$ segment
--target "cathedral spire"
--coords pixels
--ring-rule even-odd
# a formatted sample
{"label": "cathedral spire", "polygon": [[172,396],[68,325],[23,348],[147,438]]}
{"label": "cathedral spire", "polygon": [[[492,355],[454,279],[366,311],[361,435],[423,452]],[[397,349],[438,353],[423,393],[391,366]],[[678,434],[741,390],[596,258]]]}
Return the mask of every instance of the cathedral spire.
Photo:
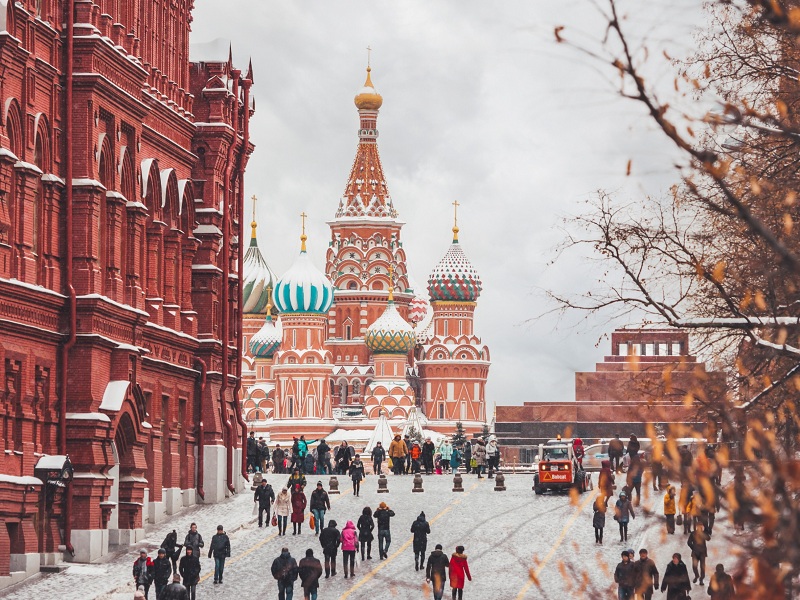
{"label": "cathedral spire", "polygon": [[253,208],[252,209],[251,232],[251,237],[250,246],[257,246],[257,240],[256,231],[257,227],[256,214],[256,206],[257,198],[254,194],[252,197]]}
{"label": "cathedral spire", "polygon": [[371,66],[367,66],[367,73],[364,85],[354,99],[359,114],[360,126],[358,133],[359,142],[356,155],[343,197],[336,214],[336,218],[364,217],[397,219],[398,214],[393,205],[386,182],[377,147],[377,116],[383,101],[381,95],[377,92],[371,79]]}
{"label": "cathedral spire", "polygon": [[457,218],[458,216],[458,206],[461,204],[457,200],[452,203],[454,207],[454,225],[452,230],[453,232],[453,243],[458,243],[458,236],[459,230]]}

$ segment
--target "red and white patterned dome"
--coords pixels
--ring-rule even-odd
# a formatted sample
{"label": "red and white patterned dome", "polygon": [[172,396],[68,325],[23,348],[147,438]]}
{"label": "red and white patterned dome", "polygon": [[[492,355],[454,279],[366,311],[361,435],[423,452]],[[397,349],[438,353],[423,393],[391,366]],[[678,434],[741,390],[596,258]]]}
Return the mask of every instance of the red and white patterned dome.
{"label": "red and white patterned dome", "polygon": [[411,302],[409,306],[409,311],[408,320],[415,325],[423,320],[426,316],[429,304],[426,299],[419,296],[416,296]]}

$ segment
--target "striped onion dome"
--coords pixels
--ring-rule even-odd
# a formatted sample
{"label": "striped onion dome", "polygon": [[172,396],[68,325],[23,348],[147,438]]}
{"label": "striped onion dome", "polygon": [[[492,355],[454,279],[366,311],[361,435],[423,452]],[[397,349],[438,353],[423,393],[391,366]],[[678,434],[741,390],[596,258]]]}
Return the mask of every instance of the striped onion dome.
{"label": "striped onion dome", "polygon": [[270,311],[271,305],[268,305],[266,319],[264,324],[257,333],[252,336],[249,346],[252,356],[256,358],[271,358],[282,342],[282,333],[280,329],[273,320]]}
{"label": "striped onion dome", "polygon": [[411,302],[409,306],[409,321],[415,324],[421,322],[426,316],[429,303],[423,298],[417,295]]}
{"label": "striped onion dome", "polygon": [[390,299],[383,313],[367,330],[365,337],[365,343],[372,352],[379,353],[392,353],[405,354],[412,350],[416,342],[414,330],[403,318],[398,311],[392,299]]}
{"label": "striped onion dome", "polygon": [[482,289],[482,282],[476,270],[471,264],[458,241],[457,230],[454,229],[455,236],[453,242],[440,262],[433,270],[428,281],[428,288],[431,301],[443,301],[476,302]]}
{"label": "striped onion dome", "polygon": [[253,234],[251,238],[250,245],[243,259],[243,273],[244,277],[243,294],[243,314],[264,314],[269,300],[269,289],[274,288],[277,277],[271,270],[259,250],[255,236],[255,227],[253,227]]}
{"label": "striped onion dome", "polygon": [[305,242],[306,236],[303,234],[301,252],[294,264],[277,282],[274,289],[273,298],[276,306],[281,313],[327,313],[333,302],[333,287],[326,275],[316,268],[312,263],[306,251]]}

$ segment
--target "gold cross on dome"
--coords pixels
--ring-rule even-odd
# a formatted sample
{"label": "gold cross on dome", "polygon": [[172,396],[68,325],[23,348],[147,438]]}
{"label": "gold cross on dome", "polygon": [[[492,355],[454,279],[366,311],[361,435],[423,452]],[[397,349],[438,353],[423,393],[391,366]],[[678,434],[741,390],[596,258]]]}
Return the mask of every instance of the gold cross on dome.
{"label": "gold cross on dome", "polygon": [[301,216],[302,222],[301,248],[301,252],[306,252],[306,243],[307,237],[305,231],[305,221],[308,215],[303,211],[300,216]]}
{"label": "gold cross on dome", "polygon": [[369,46],[367,46],[368,56],[368,69],[370,66],[370,61],[372,48]]}
{"label": "gold cross on dome", "polygon": [[454,225],[452,230],[454,235],[453,241],[456,242],[458,241],[458,237],[459,229],[457,223],[457,211],[460,204],[457,200],[452,203],[454,207]]}
{"label": "gold cross on dome", "polygon": [[300,215],[302,220],[302,234],[305,235],[305,221],[308,215],[304,212],[303,211]]}
{"label": "gold cross on dome", "polygon": [[257,196],[255,195],[253,195],[251,199],[252,199],[253,205],[253,219],[251,220],[255,221],[256,219],[256,208]]}

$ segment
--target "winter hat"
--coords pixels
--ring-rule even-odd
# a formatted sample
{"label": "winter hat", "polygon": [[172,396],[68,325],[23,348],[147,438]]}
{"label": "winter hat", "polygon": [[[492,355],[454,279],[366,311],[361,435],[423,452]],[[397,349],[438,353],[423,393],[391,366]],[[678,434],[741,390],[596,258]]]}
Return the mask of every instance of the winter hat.
{"label": "winter hat", "polygon": [[319,486],[323,486],[323,483],[320,481],[318,481],[316,485]]}
{"label": "winter hat", "polygon": [[382,509],[388,509],[388,505],[384,502],[382,502],[379,504],[379,508]]}
{"label": "winter hat", "polygon": [[314,556],[313,553],[313,549],[310,548],[306,550],[306,557],[308,557],[310,558]]}
{"label": "winter hat", "polygon": [[159,548],[157,554],[159,555],[163,554],[166,555],[166,550],[163,548]]}
{"label": "winter hat", "polygon": [[621,499],[627,496],[626,492],[625,491],[621,491],[619,495]]}
{"label": "winter hat", "polygon": [[145,554],[146,555],[148,553],[146,548],[141,548],[139,552],[140,556],[141,554]]}
{"label": "winter hat", "polygon": [[425,520],[425,515],[424,511],[421,511],[418,517],[418,520]]}
{"label": "winter hat", "polygon": [[223,525],[218,525],[217,527],[217,531],[223,531],[224,529]]}
{"label": "winter hat", "polygon": [[173,574],[173,579],[172,577],[173,582],[178,583],[182,582],[181,581],[181,577],[180,574],[176,572],[176,573]]}
{"label": "winter hat", "polygon": [[335,527],[337,526],[337,522],[334,520],[329,520],[328,523],[329,527]]}
{"label": "winter hat", "polygon": [[436,544],[435,546],[435,550],[442,550],[443,546],[440,544]]}

